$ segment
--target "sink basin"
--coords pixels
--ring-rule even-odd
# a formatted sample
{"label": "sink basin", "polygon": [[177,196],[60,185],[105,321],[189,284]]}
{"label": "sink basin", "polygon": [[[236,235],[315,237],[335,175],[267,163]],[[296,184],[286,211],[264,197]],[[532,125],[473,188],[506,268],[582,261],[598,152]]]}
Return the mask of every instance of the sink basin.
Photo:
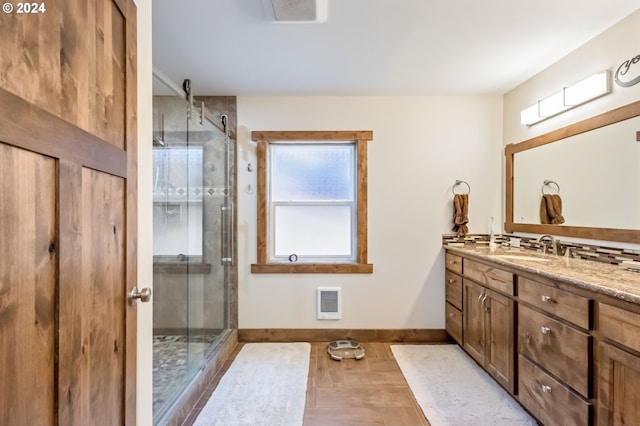
{"label": "sink basin", "polygon": [[537,257],[522,255],[514,255],[504,254],[502,255],[498,255],[499,258],[515,260],[531,261],[542,262],[546,262],[550,259],[546,259]]}

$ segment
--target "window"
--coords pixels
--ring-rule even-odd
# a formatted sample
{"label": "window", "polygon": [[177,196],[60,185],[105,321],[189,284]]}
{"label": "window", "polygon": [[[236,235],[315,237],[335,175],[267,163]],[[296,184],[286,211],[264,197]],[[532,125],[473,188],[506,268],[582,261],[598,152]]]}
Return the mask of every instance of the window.
{"label": "window", "polygon": [[329,273],[371,273],[373,268],[367,261],[367,142],[372,139],[372,131],[316,131],[312,132],[285,131],[281,132],[253,132],[252,137],[258,144],[257,154],[258,160],[257,263],[252,265],[252,273],[282,272]]}

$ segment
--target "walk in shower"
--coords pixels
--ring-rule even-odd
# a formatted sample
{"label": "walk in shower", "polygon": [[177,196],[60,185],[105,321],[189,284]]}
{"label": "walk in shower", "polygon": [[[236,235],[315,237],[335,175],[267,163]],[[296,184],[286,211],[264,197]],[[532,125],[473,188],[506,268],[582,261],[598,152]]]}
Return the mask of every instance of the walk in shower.
{"label": "walk in shower", "polygon": [[229,286],[233,259],[233,220],[232,173],[235,151],[229,130],[228,116],[224,113],[214,117],[204,103],[194,102],[189,93],[189,80],[185,81],[183,89],[170,82],[159,73],[154,73],[153,88],[153,224],[154,275],[153,410],[154,424],[158,424],[205,366],[208,359],[228,333],[230,326]]}

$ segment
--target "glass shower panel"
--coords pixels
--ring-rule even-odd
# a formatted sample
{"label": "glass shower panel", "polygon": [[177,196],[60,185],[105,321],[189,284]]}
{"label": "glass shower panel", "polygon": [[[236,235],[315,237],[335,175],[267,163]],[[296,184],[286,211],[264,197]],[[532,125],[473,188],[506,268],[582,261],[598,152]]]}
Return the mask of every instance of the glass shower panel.
{"label": "glass shower panel", "polygon": [[217,350],[218,344],[229,332],[229,289],[233,231],[233,217],[231,187],[235,149],[226,132],[226,126],[217,126],[206,116],[204,105],[189,105],[183,92],[164,83],[154,76],[153,194],[154,270],[154,326],[153,419],[155,424],[163,423],[170,414],[173,403],[187,390],[194,379],[204,368],[209,356]]}
{"label": "glass shower panel", "polygon": [[189,187],[189,160],[187,103],[184,97],[154,76],[153,85],[154,94],[153,105],[153,223],[154,285],[153,400],[154,418],[160,417],[177,397],[189,377],[188,362],[189,269],[188,264],[189,257],[202,256],[196,241],[198,233],[194,227],[198,222],[195,210],[189,208],[191,204],[185,189]]}
{"label": "glass shower panel", "polygon": [[205,139],[203,110],[190,105],[187,110],[187,162],[188,185],[184,190],[189,201],[189,208],[198,224],[191,224],[190,230],[197,231],[197,242],[193,242],[197,249],[197,253],[187,257],[188,283],[187,352],[187,375],[191,378],[203,367],[206,344],[202,336],[204,309],[204,291],[210,269],[209,261],[204,254],[203,226],[205,219],[204,192],[205,188],[204,173],[204,151],[203,146]]}
{"label": "glass shower panel", "polygon": [[[227,165],[229,144],[224,131],[214,125],[212,121],[205,119],[204,124],[204,132],[206,136],[203,145],[205,156],[204,167],[206,171],[205,177],[204,200],[205,215],[204,230],[204,256],[210,266],[209,276],[203,289],[203,298],[202,337],[205,342],[214,343],[228,327],[228,296],[227,267],[230,263],[226,258],[229,247],[229,242],[225,240],[231,235],[229,228],[232,211],[230,205],[230,192],[228,178],[229,166]],[[210,344],[208,349],[213,349],[214,345]]]}

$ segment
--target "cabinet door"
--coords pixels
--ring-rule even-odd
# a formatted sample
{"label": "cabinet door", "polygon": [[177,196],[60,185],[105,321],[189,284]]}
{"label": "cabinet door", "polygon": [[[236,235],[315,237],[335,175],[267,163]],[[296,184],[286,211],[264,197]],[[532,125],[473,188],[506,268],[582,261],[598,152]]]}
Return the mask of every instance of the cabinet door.
{"label": "cabinet door", "polygon": [[485,295],[486,288],[463,278],[463,284],[464,288],[463,295],[464,299],[463,304],[463,323],[464,349],[479,363],[484,365],[485,349],[485,312],[482,306],[482,300]]}
{"label": "cabinet door", "polygon": [[605,343],[600,343],[599,348],[598,407],[598,425],[603,426],[609,425],[613,426],[622,425],[636,425],[640,424],[640,383],[640,358],[630,353]]}
{"label": "cabinet door", "polygon": [[514,366],[515,362],[514,341],[514,312],[513,301],[506,297],[487,289],[486,291],[487,297],[483,304],[485,312],[485,333],[486,337],[485,348],[485,367],[490,374],[504,387],[511,393],[514,394]]}

